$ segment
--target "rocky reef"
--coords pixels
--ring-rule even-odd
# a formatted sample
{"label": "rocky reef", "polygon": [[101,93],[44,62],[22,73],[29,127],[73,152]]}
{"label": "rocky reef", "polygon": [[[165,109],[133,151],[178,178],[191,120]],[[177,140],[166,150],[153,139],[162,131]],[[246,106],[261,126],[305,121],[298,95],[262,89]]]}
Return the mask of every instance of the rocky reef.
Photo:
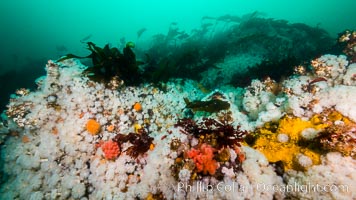
{"label": "rocky reef", "polygon": [[[48,61],[46,67],[47,75],[36,80],[37,90],[18,89],[11,98],[0,124],[0,199],[236,199],[282,199],[286,198],[307,199],[319,198],[328,199],[355,199],[356,149],[356,85],[354,56],[347,43],[345,54],[336,55],[326,54],[314,58],[303,64],[295,65],[292,73],[282,79],[271,78],[253,79],[245,88],[227,84],[208,91],[196,80],[189,77],[171,77],[166,82],[154,83],[146,80],[137,85],[136,75],[119,77],[123,72],[119,71],[113,76],[100,75],[111,80],[99,81],[87,74],[96,68],[85,66],[76,57]],[[247,27],[260,23],[261,19],[253,17],[248,19],[238,19],[240,25],[231,28]],[[266,20],[275,28],[287,26],[285,21]],[[111,49],[107,47],[92,49],[100,53]],[[293,24],[293,28],[310,30],[299,24]],[[345,32],[347,38],[354,44],[351,32]],[[110,60],[103,59],[110,68]],[[131,51],[132,45],[127,45],[127,51]],[[171,37],[185,36],[177,33]],[[138,63],[134,63],[135,72]],[[171,26],[171,31],[178,30]]]}

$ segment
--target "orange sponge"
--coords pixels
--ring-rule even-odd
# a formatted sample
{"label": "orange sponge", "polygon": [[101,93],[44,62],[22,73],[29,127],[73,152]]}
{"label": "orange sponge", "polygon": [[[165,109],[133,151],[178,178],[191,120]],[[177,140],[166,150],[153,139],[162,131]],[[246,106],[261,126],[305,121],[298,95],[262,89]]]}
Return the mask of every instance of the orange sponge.
{"label": "orange sponge", "polygon": [[92,119],[91,119],[87,121],[86,127],[87,131],[91,134],[94,135],[98,134],[100,131],[101,126],[96,120]]}
{"label": "orange sponge", "polygon": [[133,109],[137,112],[143,111],[142,110],[142,105],[138,102],[137,102],[133,105]]}

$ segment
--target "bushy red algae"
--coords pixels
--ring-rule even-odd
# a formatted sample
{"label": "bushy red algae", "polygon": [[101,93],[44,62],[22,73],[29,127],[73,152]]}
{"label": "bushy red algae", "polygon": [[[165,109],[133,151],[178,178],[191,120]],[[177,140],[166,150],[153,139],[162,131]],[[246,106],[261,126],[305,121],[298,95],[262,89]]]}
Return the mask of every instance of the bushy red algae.
{"label": "bushy red algae", "polygon": [[149,136],[149,133],[143,128],[141,128],[138,133],[130,133],[126,135],[124,134],[118,134],[114,137],[113,141],[117,142],[120,145],[129,141],[133,145],[124,151],[130,156],[135,158],[143,154],[149,150],[152,146],[153,138]]}
{"label": "bushy red algae", "polygon": [[247,131],[241,131],[239,125],[235,128],[225,120],[219,121],[209,118],[203,118],[202,122],[197,123],[193,120],[189,118],[185,118],[179,120],[175,126],[183,127],[183,132],[187,134],[191,134],[196,137],[201,139],[215,148],[220,149],[224,147],[229,147],[233,148],[236,146],[240,146],[240,144],[243,140],[243,138],[247,133]]}

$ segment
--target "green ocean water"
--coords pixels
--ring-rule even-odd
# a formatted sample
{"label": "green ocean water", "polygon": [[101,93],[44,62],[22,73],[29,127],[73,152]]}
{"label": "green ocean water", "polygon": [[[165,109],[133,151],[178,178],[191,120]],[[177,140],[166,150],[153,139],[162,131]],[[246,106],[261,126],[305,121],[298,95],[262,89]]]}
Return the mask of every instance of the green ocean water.
{"label": "green ocean water", "polygon": [[[356,0],[293,0],[289,1],[271,0],[224,0],[220,1],[206,0],[198,0],[162,1],[154,0],[148,1],[140,0],[127,1],[115,0],[98,1],[94,0],[2,0],[0,3],[0,57],[1,95],[2,101],[8,98],[8,94],[16,88],[25,87],[41,74],[44,74],[43,68],[47,59],[55,59],[69,52],[76,54],[84,55],[88,54],[80,40],[87,38],[99,45],[109,43],[114,45],[119,43],[120,38],[124,37],[129,41],[134,41],[138,45],[152,36],[159,33],[166,33],[170,24],[175,21],[182,30],[189,31],[201,25],[202,16],[217,17],[228,14],[240,16],[257,11],[267,18],[285,19],[292,23],[299,22],[304,23],[310,26],[323,28],[329,32],[331,36],[336,38],[338,33],[346,29],[356,29],[356,18],[355,14]],[[137,42],[137,31],[143,28],[147,29]]]}

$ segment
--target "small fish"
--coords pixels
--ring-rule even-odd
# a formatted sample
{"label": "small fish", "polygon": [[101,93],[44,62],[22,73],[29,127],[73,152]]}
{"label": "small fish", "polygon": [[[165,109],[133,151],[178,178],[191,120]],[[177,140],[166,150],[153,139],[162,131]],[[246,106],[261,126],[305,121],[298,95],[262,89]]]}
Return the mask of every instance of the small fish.
{"label": "small fish", "polygon": [[323,81],[327,81],[327,79],[323,77],[318,77],[314,79],[310,81],[309,80],[309,85],[311,85],[315,83]]}
{"label": "small fish", "polygon": [[204,16],[203,15],[202,20],[215,20],[217,18],[208,16]]}
{"label": "small fish", "polygon": [[197,83],[197,88],[198,86],[199,90],[205,94],[209,93],[211,91],[205,87],[204,86],[203,84],[199,83]]}
{"label": "small fish", "polygon": [[121,37],[120,39],[120,43],[123,47],[126,43],[126,41],[125,37]]}
{"label": "small fish", "polygon": [[89,35],[80,40],[80,42],[84,43],[92,37],[92,34]]}
{"label": "small fish", "polygon": [[186,104],[186,108],[192,109],[194,111],[203,111],[211,113],[218,112],[222,110],[226,110],[230,108],[230,104],[228,102],[220,100],[221,99],[212,99],[208,101],[196,101],[190,102],[188,98],[184,98],[184,100]]}
{"label": "small fish", "polygon": [[57,51],[60,52],[66,52],[69,50],[63,45],[57,45],[56,48]]}
{"label": "small fish", "polygon": [[208,29],[207,28],[213,25],[213,23],[205,23],[200,26],[204,29]]}
{"label": "small fish", "polygon": [[233,22],[240,22],[241,20],[241,18],[237,16],[233,16],[228,14],[217,18],[218,21]]}
{"label": "small fish", "polygon": [[148,29],[144,28],[141,28],[141,29],[137,31],[137,38],[140,38],[143,33]]}

